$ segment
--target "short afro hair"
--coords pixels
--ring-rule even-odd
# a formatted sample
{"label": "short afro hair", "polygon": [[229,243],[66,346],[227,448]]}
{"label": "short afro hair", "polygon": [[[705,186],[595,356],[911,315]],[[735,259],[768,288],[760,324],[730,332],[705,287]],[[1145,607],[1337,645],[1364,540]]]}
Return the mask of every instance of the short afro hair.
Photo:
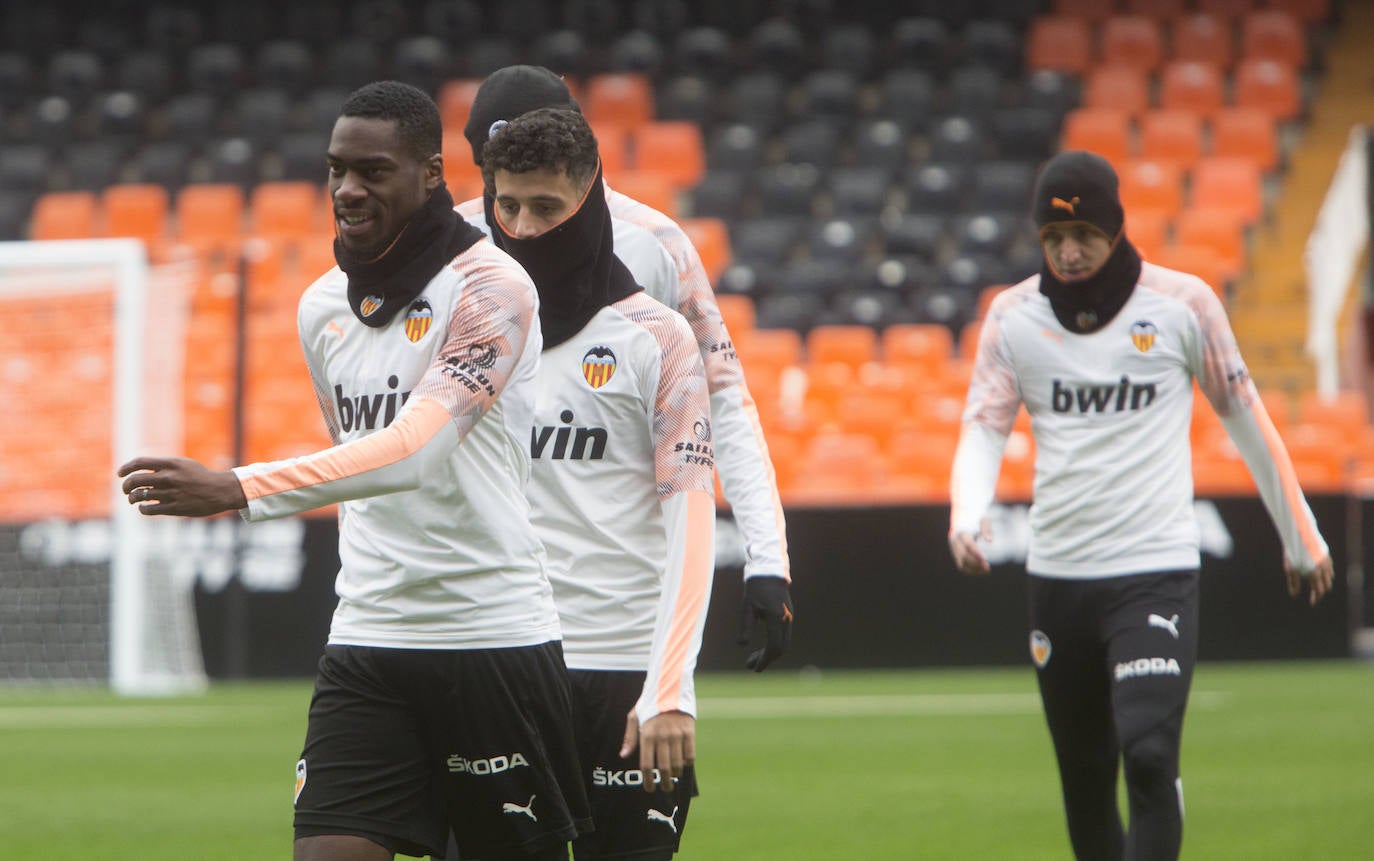
{"label": "short afro hair", "polygon": [[482,169],[485,181],[490,187],[497,169],[519,174],[543,169],[566,173],[579,187],[588,184],[596,173],[599,157],[597,141],[589,125],[581,113],[565,108],[541,108],[524,114],[494,128],[484,148]]}
{"label": "short afro hair", "polygon": [[425,161],[442,152],[442,121],[436,104],[430,96],[415,86],[397,81],[388,80],[370,83],[356,90],[348,96],[340,110],[339,116],[396,121],[401,144],[417,161]]}

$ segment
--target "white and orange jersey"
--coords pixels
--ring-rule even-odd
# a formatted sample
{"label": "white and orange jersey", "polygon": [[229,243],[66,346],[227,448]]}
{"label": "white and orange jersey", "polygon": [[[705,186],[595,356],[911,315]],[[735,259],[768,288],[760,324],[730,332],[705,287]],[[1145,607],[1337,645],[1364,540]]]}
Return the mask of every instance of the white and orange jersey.
{"label": "white and orange jersey", "polygon": [[[722,487],[742,536],[745,553],[744,577],[759,575],[791,577],[784,519],[775,475],[758,414],[702,262],[686,233],[668,216],[606,186],[607,202],[612,215],[615,252],[648,295],[680,313],[688,322],[706,369],[716,445],[716,457]],[[487,232],[481,197],[461,204],[456,208],[469,223]]]}
{"label": "white and orange jersey", "polygon": [[1000,458],[1019,406],[1024,403],[1031,418],[1036,454],[1028,570],[1039,575],[1061,577],[1108,576],[1159,570],[1196,568],[1200,563],[1193,499],[1189,432],[1195,380],[1243,455],[1281,537],[1287,560],[1306,569],[1327,552],[1284,447],[1246,370],[1222,304],[1207,284],[1196,277],[1145,263],[1137,288],[1117,316],[1101,330],[1085,335],[1071,333],[1058,322],[1035,276],[998,295],[984,320],[952,476],[952,531],[976,532],[994,492]]}
{"label": "white and orange jersey", "polygon": [[703,367],[687,325],[680,316],[639,292],[601,309],[578,334],[542,354],[534,422],[528,436],[533,468],[529,491],[535,525],[548,551],[549,573],[562,623],[564,655],[570,669],[649,671],[637,709],[641,722],[669,709],[695,714],[693,675],[707,611],[714,564],[713,432]]}
{"label": "white and orange jersey", "polygon": [[331,624],[330,643],[403,648],[491,648],[538,644],[560,636],[542,547],[531,524],[524,490],[529,474],[528,432],[532,419],[541,341],[535,288],[522,268],[488,241],[478,242],[437,273],[409,307],[379,329],[362,324],[348,305],[346,277],[337,267],[318,279],[303,295],[297,316],[302,345],[334,446],[312,455],[236,469],[248,499],[248,520],[280,517],[338,502],[341,568],[335,586],[340,599]]}

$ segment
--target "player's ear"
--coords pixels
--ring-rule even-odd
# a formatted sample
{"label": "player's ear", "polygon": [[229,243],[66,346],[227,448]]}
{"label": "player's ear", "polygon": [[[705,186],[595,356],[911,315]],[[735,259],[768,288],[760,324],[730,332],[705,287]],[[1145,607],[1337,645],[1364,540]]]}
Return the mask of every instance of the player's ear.
{"label": "player's ear", "polygon": [[425,164],[425,178],[426,190],[432,192],[444,179],[443,155],[439,153],[435,153],[429,158]]}

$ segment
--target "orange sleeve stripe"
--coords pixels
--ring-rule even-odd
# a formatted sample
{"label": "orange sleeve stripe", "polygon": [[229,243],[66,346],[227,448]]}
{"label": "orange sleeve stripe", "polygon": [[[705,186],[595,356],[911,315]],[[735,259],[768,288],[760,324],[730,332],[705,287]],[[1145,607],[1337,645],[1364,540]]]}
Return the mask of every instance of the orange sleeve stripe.
{"label": "orange sleeve stripe", "polygon": [[1321,541],[1314,524],[1305,514],[1306,507],[1294,467],[1281,438],[1259,397],[1254,397],[1251,402],[1251,408],[1271,458],[1275,464],[1279,475],[1282,494],[1297,525],[1301,541],[1313,559],[1321,558]]}
{"label": "orange sleeve stripe", "polygon": [[713,495],[697,491],[686,491],[686,538],[679,592],[659,675],[660,690],[656,701],[659,712],[677,710],[680,704],[683,672],[689,661],[690,653],[696,639],[699,622],[705,612],[714,562],[714,550],[711,538],[715,515]]}
{"label": "orange sleeve stripe", "polygon": [[249,500],[348,478],[391,465],[418,451],[453,418],[437,401],[421,399],[385,430],[351,443],[336,447],[304,461],[270,472],[249,477],[242,483],[245,494]]}
{"label": "orange sleeve stripe", "polygon": [[766,468],[776,531],[780,544],[780,553],[783,560],[783,578],[790,583],[790,558],[788,551],[784,513],[777,490],[777,477],[767,445],[756,403],[744,380],[740,380],[739,388],[744,412],[748,420]]}

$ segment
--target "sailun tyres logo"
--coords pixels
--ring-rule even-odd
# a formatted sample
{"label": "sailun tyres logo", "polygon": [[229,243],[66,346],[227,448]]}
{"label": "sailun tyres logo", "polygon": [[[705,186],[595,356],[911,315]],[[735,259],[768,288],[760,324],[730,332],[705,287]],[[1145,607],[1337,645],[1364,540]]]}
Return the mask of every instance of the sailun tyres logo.
{"label": "sailun tyres logo", "polygon": [[1057,378],[1053,380],[1051,404],[1053,410],[1058,413],[1077,412],[1081,414],[1134,411],[1149,407],[1157,398],[1157,389],[1155,383],[1133,383],[1127,375],[1122,375],[1117,383],[1104,385],[1070,386]]}
{"label": "sailun tyres logo", "polygon": [[399,382],[397,375],[392,375],[387,379],[388,392],[382,393],[346,394],[340,385],[334,386],[335,405],[341,431],[345,433],[355,430],[368,430],[389,426],[410,395],[410,391],[396,392]]}

